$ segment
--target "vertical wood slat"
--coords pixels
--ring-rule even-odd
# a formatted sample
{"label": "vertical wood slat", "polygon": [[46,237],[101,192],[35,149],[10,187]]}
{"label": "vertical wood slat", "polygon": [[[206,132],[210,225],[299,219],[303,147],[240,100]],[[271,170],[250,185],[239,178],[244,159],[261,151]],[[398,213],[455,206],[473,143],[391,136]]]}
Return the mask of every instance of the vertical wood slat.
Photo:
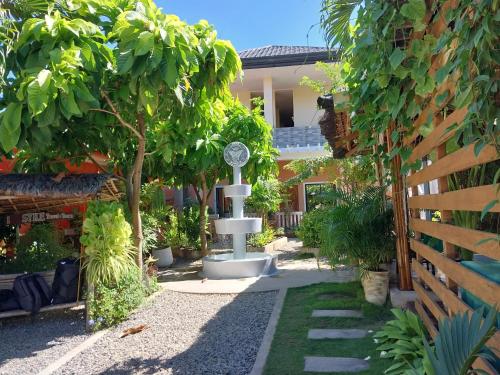
{"label": "vertical wood slat", "polygon": [[[443,249],[445,256],[451,259],[455,259],[457,255],[455,246],[447,241],[443,241]],[[438,178],[438,190],[440,194],[444,193],[449,191],[448,180],[448,176]],[[452,222],[452,211],[446,210],[441,210],[441,222],[446,224]],[[446,144],[441,144],[437,149],[437,154],[436,159],[439,160],[446,156]],[[446,284],[450,290],[457,292],[457,286],[454,280],[449,276],[451,275],[446,275]],[[450,315],[453,313],[449,310]]]}

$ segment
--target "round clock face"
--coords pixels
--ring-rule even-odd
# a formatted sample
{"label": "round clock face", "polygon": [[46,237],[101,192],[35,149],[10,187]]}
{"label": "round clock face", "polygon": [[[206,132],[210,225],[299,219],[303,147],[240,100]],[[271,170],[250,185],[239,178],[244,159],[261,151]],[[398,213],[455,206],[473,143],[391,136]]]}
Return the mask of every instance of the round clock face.
{"label": "round clock face", "polygon": [[250,153],[247,147],[243,143],[239,142],[231,142],[224,150],[224,159],[229,166],[238,167],[242,167],[247,163],[249,159]]}

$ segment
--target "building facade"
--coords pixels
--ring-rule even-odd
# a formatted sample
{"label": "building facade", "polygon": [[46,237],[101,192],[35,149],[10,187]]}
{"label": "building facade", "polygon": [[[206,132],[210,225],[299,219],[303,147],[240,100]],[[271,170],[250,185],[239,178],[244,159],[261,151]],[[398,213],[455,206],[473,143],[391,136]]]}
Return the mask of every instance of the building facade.
{"label": "building facade", "polygon": [[[301,83],[304,76],[320,81],[328,82],[328,77],[314,66],[319,61],[334,64],[335,59],[331,52],[321,47],[285,46],[265,46],[239,52],[243,67],[243,78],[234,83],[231,88],[233,95],[249,108],[253,107],[252,99],[259,97],[263,100],[263,113],[266,120],[273,128],[274,145],[280,152],[278,159],[280,180],[285,181],[293,177],[293,173],[284,167],[292,160],[310,158],[329,155],[325,148],[326,140],[321,133],[318,122],[323,115],[323,110],[318,109],[317,104],[318,93]],[[326,171],[290,188],[287,210],[303,212],[311,208],[314,195],[332,180],[333,171]],[[225,212],[225,207],[221,207],[222,184],[216,191],[213,210],[220,215]]]}

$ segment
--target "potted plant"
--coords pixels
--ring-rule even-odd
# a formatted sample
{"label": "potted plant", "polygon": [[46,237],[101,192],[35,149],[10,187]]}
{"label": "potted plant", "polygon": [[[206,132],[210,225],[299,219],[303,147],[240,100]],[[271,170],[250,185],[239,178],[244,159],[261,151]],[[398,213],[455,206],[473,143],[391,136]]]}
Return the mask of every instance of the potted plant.
{"label": "potted plant", "polygon": [[329,257],[332,263],[344,262],[359,262],[359,271],[367,302],[380,305],[384,304],[387,297],[389,285],[389,271],[383,269],[383,265],[391,261],[395,252],[395,242],[393,228],[393,215],[392,208],[385,198],[385,188],[371,187],[360,191],[353,190],[349,191],[339,189],[333,192],[334,200],[334,206],[329,211],[321,228],[320,241],[322,253]]}
{"label": "potted plant", "polygon": [[174,261],[171,247],[169,245],[169,232],[167,220],[159,220],[158,215],[148,214],[142,214],[143,235],[144,241],[143,246],[144,252],[151,255],[155,259],[157,267],[169,267]]}

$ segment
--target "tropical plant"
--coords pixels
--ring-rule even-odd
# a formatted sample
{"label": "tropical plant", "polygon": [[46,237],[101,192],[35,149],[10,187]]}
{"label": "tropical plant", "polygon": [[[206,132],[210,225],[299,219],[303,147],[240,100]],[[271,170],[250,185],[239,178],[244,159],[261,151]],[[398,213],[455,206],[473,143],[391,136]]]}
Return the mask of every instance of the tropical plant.
{"label": "tropical plant", "polygon": [[304,242],[302,246],[312,248],[321,248],[321,239],[320,234],[327,220],[329,213],[329,209],[322,207],[304,213],[303,218],[296,232],[297,237]]}
{"label": "tropical plant", "polygon": [[384,371],[384,374],[393,375],[399,374],[410,375],[413,370],[423,374],[424,365],[423,363],[425,354],[424,343],[424,338],[428,337],[428,333],[419,317],[409,310],[393,309],[391,311],[396,318],[386,323],[382,329],[373,336],[376,343],[380,344],[376,349],[381,352],[381,357],[389,359],[394,363]]}
{"label": "tropical plant", "polygon": [[282,186],[280,182],[277,178],[273,176],[266,178],[259,176],[256,182],[252,186],[251,194],[245,201],[246,208],[251,212],[257,212],[263,221],[263,227],[267,226],[268,218],[269,214],[278,211],[281,203],[282,203],[282,193],[281,195]]}
{"label": "tropical plant", "polygon": [[89,293],[88,299],[89,319],[88,324],[92,330],[97,330],[115,325],[126,319],[130,313],[142,303],[147,292],[146,288],[141,281],[139,268],[133,267],[118,280],[109,285],[104,283],[100,283],[95,286],[92,293]]}
{"label": "tropical plant", "polygon": [[331,172],[328,181],[338,187],[351,190],[359,190],[374,184],[376,180],[375,169],[375,163],[371,155],[360,155],[342,159],[335,159],[331,156],[325,157],[325,156],[309,159],[301,159],[293,160],[284,167],[296,174],[285,182],[285,186],[292,186],[302,182],[313,176],[315,176],[327,169]]}
{"label": "tropical plant", "polygon": [[485,351],[485,343],[492,337],[496,330],[495,324],[498,311],[493,307],[484,318],[484,308],[480,308],[471,314],[467,313],[459,313],[450,318],[440,320],[438,326],[439,334],[434,338],[434,348],[424,338],[425,352],[430,364],[428,371],[429,375],[439,375],[444,374],[451,375],[484,374],[486,372],[471,368],[478,357],[489,359],[492,357]]}
{"label": "tropical plant", "polygon": [[346,49],[351,46],[353,40],[352,35],[354,27],[352,24],[355,10],[362,4],[362,0],[322,0],[321,7],[321,26],[324,30],[325,38],[328,44],[342,52]]}
{"label": "tropical plant", "polygon": [[28,232],[20,237],[19,241],[16,247],[14,258],[7,258],[0,263],[0,273],[6,273],[35,272],[54,270],[58,260],[69,257],[77,253],[72,247],[63,243],[64,238],[61,232],[53,224],[45,223],[40,224],[34,224]]}
{"label": "tropical plant", "polygon": [[385,187],[371,187],[366,189],[350,191],[340,189],[336,189],[332,194],[334,206],[328,210],[325,222],[320,233],[321,252],[329,258],[332,264],[348,261],[353,263],[359,261],[362,278],[367,271],[380,271],[380,264],[391,261],[395,251],[395,242],[393,230],[393,213],[392,208],[385,198]]}
{"label": "tropical plant", "polygon": [[310,88],[317,93],[321,95],[328,93],[336,94],[346,90],[343,80],[342,75],[342,63],[332,64],[319,61],[315,63],[315,69],[323,73],[327,77],[327,81],[323,80],[314,80],[307,76],[302,77],[299,85],[305,86]]}
{"label": "tropical plant", "polygon": [[80,241],[85,247],[83,266],[86,271],[86,276],[90,285],[105,285],[110,286],[117,282],[134,268],[133,256],[134,254],[131,237],[132,232],[130,225],[126,220],[121,205],[115,202],[92,201],[88,205],[86,217],[83,223],[82,233]]}
{"label": "tropical plant", "polygon": [[250,235],[247,241],[247,245],[254,247],[263,247],[268,244],[272,242],[276,237],[277,232],[274,228],[268,225],[264,225],[263,228],[262,232],[253,234]]}

